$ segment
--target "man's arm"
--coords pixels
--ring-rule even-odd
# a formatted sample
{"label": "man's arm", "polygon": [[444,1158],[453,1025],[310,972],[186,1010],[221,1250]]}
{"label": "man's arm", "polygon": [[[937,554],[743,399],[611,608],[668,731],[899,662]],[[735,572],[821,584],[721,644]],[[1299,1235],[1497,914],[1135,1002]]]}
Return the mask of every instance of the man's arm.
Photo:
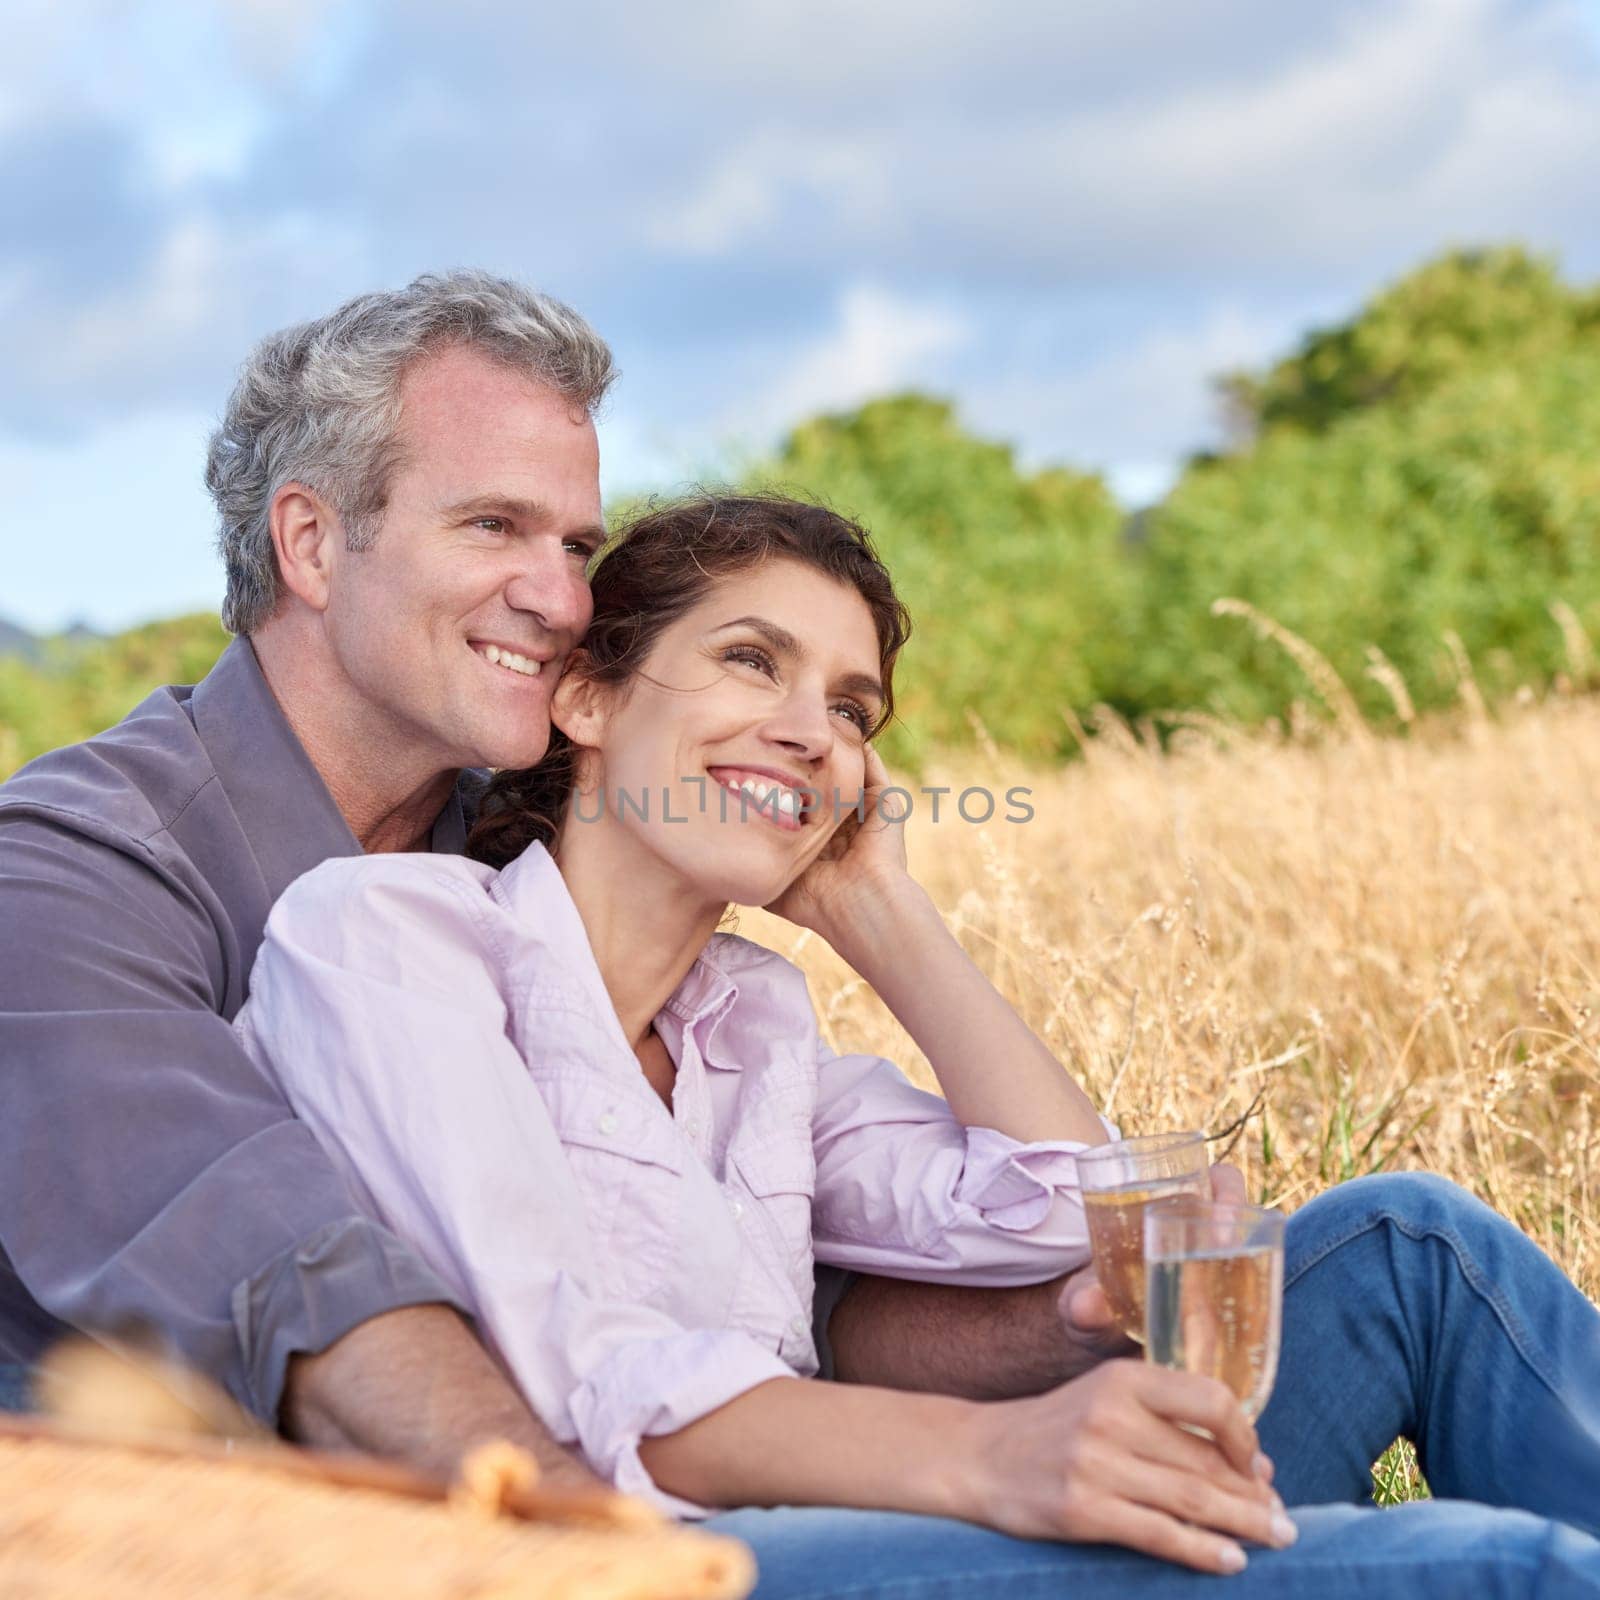
{"label": "man's arm", "polygon": [[[1108,1358],[1131,1353],[1135,1348],[1119,1334],[1093,1268],[1027,1288],[981,1289],[862,1276],[854,1278],[835,1304],[826,1326],[832,1373],[839,1381],[989,1400],[1040,1393],[1076,1377]],[[1222,1203],[1245,1203],[1247,1186],[1237,1168],[1220,1164],[1211,1169],[1213,1196]]]}
{"label": "man's arm", "polygon": [[1129,1354],[1133,1347],[1117,1333],[1091,1268],[1075,1275],[1020,1289],[983,1289],[860,1276],[851,1281],[832,1313],[827,1330],[834,1376],[842,1382],[946,1394],[974,1400],[999,1400],[1041,1393],[1078,1376],[1110,1357]]}
{"label": "man's arm", "polygon": [[[359,1209],[346,1182],[219,1015],[224,963],[219,930],[179,872],[133,842],[75,826],[73,818],[11,807],[0,815],[0,1240],[29,1294],[51,1314],[84,1331],[159,1338],[170,1354],[222,1387],[268,1424],[278,1424],[285,1372],[292,1359],[303,1374],[288,1419],[309,1435],[422,1452],[418,1465],[434,1464],[425,1440],[431,1416],[443,1416],[448,1383],[463,1378],[461,1430],[519,1417],[517,1440],[542,1446],[532,1415],[506,1406],[506,1385],[452,1311],[453,1293],[405,1244]],[[419,1307],[417,1324],[386,1318]]]}
{"label": "man's arm", "polygon": [[358,1326],[320,1354],[295,1356],[290,1364],[281,1416],[285,1431],[299,1441],[321,1449],[358,1451],[403,1461],[433,1476],[452,1479],[461,1457],[478,1443],[501,1438],[525,1449],[538,1461],[544,1481],[571,1486],[599,1484],[589,1470],[550,1436],[459,1315],[447,1306],[429,1305],[388,1312]]}

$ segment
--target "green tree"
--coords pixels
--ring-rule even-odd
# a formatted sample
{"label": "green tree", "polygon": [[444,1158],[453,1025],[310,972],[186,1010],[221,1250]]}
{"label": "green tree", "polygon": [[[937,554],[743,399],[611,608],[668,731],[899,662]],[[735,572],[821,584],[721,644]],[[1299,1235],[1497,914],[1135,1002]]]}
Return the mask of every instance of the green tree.
{"label": "green tree", "polygon": [[1322,649],[1372,712],[1384,713],[1389,699],[1365,674],[1367,646],[1376,645],[1399,667],[1419,705],[1439,704],[1453,696],[1458,675],[1444,644],[1447,633],[1458,634],[1490,691],[1545,682],[1566,665],[1564,640],[1550,607],[1569,605],[1592,632],[1600,623],[1600,343],[1593,314],[1595,295],[1565,288],[1546,265],[1509,250],[1449,256],[1403,281],[1345,328],[1318,335],[1255,385],[1264,432],[1240,454],[1192,467],[1154,518],[1144,557],[1138,630],[1144,645],[1125,697],[1134,707],[1207,705],[1250,720],[1280,711],[1307,686],[1283,652],[1254,638],[1237,620],[1212,618],[1209,604],[1220,595],[1240,596]]}
{"label": "green tree", "polygon": [[204,675],[228,641],[216,615],[201,613],[148,624],[103,640],[52,643],[43,662],[35,667],[15,658],[0,658],[0,777],[43,752],[89,736],[115,723],[152,690],[165,683],[193,683]]}
{"label": "green tree", "polygon": [[1600,290],[1578,291],[1563,283],[1553,262],[1516,246],[1448,252],[1385,289],[1348,322],[1308,334],[1297,351],[1261,374],[1231,374],[1218,384],[1238,420],[1254,433],[1287,426],[1318,433],[1367,408],[1412,403],[1457,378],[1489,368],[1526,367],[1569,350],[1575,341],[1600,339]]}
{"label": "green tree", "polygon": [[910,392],[873,401],[850,413],[817,417],[795,428],[773,462],[752,476],[765,484],[809,493],[867,525],[913,615],[914,633],[896,677],[901,726],[887,740],[891,758],[914,763],[929,746],[970,741],[969,712],[1000,742],[1036,754],[1056,754],[1069,743],[1061,708],[1089,704],[1130,667],[1120,656],[1129,643],[1114,623],[1127,609],[1133,570],[1118,536],[1123,516],[1101,478],[1057,468],[1031,474],[1019,470],[1011,447],[976,437],[961,426],[950,403]]}

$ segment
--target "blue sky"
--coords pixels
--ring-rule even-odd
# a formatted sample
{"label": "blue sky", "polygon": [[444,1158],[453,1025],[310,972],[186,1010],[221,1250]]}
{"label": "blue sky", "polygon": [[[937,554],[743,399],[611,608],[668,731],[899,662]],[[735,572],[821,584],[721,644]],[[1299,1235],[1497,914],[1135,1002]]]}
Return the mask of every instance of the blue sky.
{"label": "blue sky", "polygon": [[1025,458],[1103,469],[1130,504],[1158,494],[1183,454],[1212,440],[1211,375],[1281,353],[1310,324],[1344,314],[1386,279],[1444,245],[1516,237],[1559,255],[1574,278],[1600,278],[1600,0],[1039,0],[832,0],[531,5],[350,0],[12,0],[0,99],[0,615],[46,629],[80,616],[109,627],[216,602],[211,513],[199,481],[204,439],[242,354],[259,334],[430,267],[476,263],[524,277],[573,301],[613,341],[624,376],[601,424],[607,488],[670,486],[762,449],[803,414],[913,384],[952,395],[973,427],[1015,441]]}

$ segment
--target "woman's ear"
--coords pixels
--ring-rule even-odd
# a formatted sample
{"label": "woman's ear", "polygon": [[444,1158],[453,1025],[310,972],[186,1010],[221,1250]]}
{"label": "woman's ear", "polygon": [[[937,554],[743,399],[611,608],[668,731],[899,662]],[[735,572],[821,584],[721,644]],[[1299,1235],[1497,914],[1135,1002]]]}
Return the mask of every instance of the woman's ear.
{"label": "woman's ear", "polygon": [[551,722],[576,746],[593,749],[599,745],[605,728],[608,700],[604,687],[592,678],[592,660],[587,651],[579,647],[569,655],[551,701]]}

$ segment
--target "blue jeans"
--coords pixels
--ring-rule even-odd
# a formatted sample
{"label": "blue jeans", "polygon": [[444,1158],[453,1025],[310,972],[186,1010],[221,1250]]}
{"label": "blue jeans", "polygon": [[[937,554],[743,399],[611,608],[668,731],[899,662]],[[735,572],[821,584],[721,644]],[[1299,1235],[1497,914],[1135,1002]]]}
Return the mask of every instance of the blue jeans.
{"label": "blue jeans", "polygon": [[[1022,1541],[960,1522],[892,1513],[802,1508],[738,1511],[713,1518],[708,1526],[748,1541],[762,1570],[755,1600],[1028,1600],[1051,1595],[1083,1600],[1185,1600],[1217,1593],[1239,1600],[1409,1600],[1600,1596],[1600,1314],[1516,1228],[1459,1189],[1431,1176],[1398,1174],[1351,1181],[1314,1200],[1290,1219],[1287,1236],[1283,1351],[1277,1387],[1258,1428],[1301,1536],[1290,1550],[1252,1550],[1246,1571],[1228,1579],[1198,1574],[1113,1547]],[[1401,1433],[1413,1440],[1437,1500],[1381,1511],[1370,1507],[1370,1463]]]}

